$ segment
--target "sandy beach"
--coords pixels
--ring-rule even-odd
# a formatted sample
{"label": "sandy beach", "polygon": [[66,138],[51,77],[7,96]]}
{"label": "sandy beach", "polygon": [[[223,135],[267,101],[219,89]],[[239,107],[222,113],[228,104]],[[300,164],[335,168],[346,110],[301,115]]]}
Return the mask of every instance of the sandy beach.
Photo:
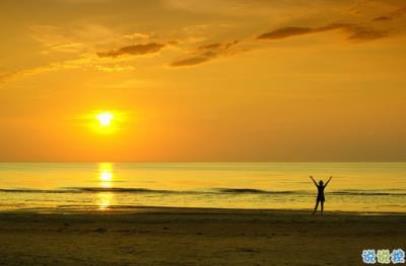
{"label": "sandy beach", "polygon": [[405,248],[406,230],[406,216],[397,214],[379,214],[332,213],[327,212],[325,216],[311,216],[308,211],[243,210],[233,209],[154,208],[142,207],[128,210],[92,211],[72,211],[68,213],[60,211],[46,212],[46,210],[7,212],[0,213],[0,265],[362,265],[360,254],[364,248]]}

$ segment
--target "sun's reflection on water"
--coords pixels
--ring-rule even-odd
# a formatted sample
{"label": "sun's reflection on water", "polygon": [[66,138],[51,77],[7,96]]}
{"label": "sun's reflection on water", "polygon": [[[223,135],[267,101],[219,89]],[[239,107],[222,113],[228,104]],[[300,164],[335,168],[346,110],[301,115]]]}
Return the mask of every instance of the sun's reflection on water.
{"label": "sun's reflection on water", "polygon": [[105,188],[111,188],[114,177],[113,172],[113,164],[109,163],[100,163],[99,166],[99,181],[100,187]]}
{"label": "sun's reflection on water", "polygon": [[[99,176],[98,174],[99,184],[100,188],[106,189],[106,190],[113,187],[114,177],[113,164],[111,163],[100,163],[99,166]],[[113,193],[110,191],[107,191],[103,192],[99,192],[97,195],[97,203],[99,210],[104,210],[109,209],[109,208],[112,204],[114,197]]]}
{"label": "sun's reflection on water", "polygon": [[97,205],[99,210],[108,210],[112,204],[113,200],[114,200],[114,196],[112,192],[99,192],[97,195]]}

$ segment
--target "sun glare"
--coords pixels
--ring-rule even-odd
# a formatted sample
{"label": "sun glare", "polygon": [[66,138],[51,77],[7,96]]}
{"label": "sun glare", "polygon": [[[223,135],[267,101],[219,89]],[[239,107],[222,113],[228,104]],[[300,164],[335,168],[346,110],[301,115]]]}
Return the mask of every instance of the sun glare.
{"label": "sun glare", "polygon": [[80,118],[83,120],[83,124],[95,133],[103,135],[110,135],[118,132],[123,129],[127,120],[127,114],[121,110],[109,109],[98,109],[100,110],[95,110],[84,115]]}
{"label": "sun glare", "polygon": [[111,125],[112,121],[114,118],[113,114],[109,112],[103,112],[96,115],[96,119],[98,120],[100,126],[105,127],[107,127]]}
{"label": "sun glare", "polygon": [[99,166],[99,178],[100,186],[104,188],[107,188],[112,186],[113,178],[114,178],[113,171],[113,165],[110,163],[100,163]]}

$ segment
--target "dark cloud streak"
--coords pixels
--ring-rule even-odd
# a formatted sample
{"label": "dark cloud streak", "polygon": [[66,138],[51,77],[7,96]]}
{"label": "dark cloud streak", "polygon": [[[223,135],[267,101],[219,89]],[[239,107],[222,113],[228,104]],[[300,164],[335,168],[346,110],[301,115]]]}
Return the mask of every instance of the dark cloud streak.
{"label": "dark cloud streak", "polygon": [[114,50],[107,52],[103,52],[97,53],[99,57],[115,57],[123,55],[141,55],[155,53],[159,51],[165,46],[164,44],[156,43],[149,43],[147,44],[141,44],[126,46],[116,50]]}
{"label": "dark cloud streak", "polygon": [[211,56],[198,55],[198,56],[191,57],[184,59],[176,61],[170,64],[170,66],[175,67],[189,66],[201,64],[206,62],[214,58],[213,56],[209,57]]}
{"label": "dark cloud streak", "polygon": [[348,35],[347,39],[354,41],[366,41],[379,39],[387,37],[389,34],[388,32],[380,30],[376,30],[371,28],[359,27],[355,26],[351,26],[351,27],[342,28],[350,34]]}
{"label": "dark cloud streak", "polygon": [[308,34],[313,32],[313,29],[305,27],[295,27],[291,26],[293,27],[287,27],[281,28],[268,32],[262,34],[257,37],[259,39],[281,39],[293,36]]}
{"label": "dark cloud streak", "polygon": [[230,49],[240,42],[235,40],[235,41],[223,43],[214,43],[206,45],[200,46],[197,49],[194,55],[192,55],[189,57],[172,62],[169,66],[176,67],[180,67],[191,66],[201,64],[209,61],[221,56],[224,56],[231,53]]}
{"label": "dark cloud streak", "polygon": [[380,16],[378,16],[372,19],[373,22],[384,22],[399,18],[406,14],[406,6],[401,8],[400,8],[388,14]]}
{"label": "dark cloud streak", "polygon": [[281,28],[268,32],[262,34],[257,37],[257,39],[266,40],[274,40],[281,39],[308,34],[324,32],[336,30],[343,30],[348,34],[347,39],[352,40],[364,41],[377,39],[387,37],[387,32],[381,30],[377,30],[371,27],[360,26],[355,24],[345,23],[334,23],[319,27],[293,27],[293,26]]}
{"label": "dark cloud streak", "polygon": [[374,18],[373,17],[372,21],[387,21],[392,19],[392,17],[388,16],[379,16]]}

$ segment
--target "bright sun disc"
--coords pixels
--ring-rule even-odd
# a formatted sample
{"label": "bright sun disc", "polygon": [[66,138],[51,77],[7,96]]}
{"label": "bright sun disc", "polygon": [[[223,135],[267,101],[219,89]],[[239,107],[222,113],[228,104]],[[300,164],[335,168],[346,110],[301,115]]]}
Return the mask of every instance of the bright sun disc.
{"label": "bright sun disc", "polygon": [[108,112],[104,112],[96,115],[96,119],[97,119],[100,125],[101,126],[105,127],[110,126],[113,119],[114,118],[112,113]]}

